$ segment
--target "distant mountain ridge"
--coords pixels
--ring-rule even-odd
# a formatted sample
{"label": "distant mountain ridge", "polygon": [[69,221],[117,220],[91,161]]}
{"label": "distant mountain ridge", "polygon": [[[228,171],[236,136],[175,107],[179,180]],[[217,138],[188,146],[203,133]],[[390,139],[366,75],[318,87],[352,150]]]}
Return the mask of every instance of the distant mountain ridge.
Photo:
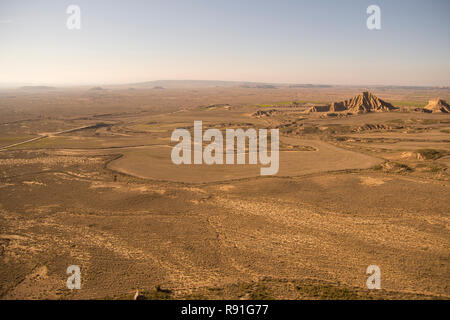
{"label": "distant mountain ridge", "polygon": [[298,84],[276,83],[255,82],[239,81],[206,80],[156,80],[152,81],[141,82],[129,84],[129,86],[140,87],[146,87],[183,88],[206,87],[238,87],[251,88],[272,89],[280,87],[287,88],[312,88],[331,87],[331,85],[319,84],[320,85],[308,84]]}
{"label": "distant mountain ridge", "polygon": [[57,89],[55,87],[47,86],[23,86],[19,88],[22,90],[53,90]]}

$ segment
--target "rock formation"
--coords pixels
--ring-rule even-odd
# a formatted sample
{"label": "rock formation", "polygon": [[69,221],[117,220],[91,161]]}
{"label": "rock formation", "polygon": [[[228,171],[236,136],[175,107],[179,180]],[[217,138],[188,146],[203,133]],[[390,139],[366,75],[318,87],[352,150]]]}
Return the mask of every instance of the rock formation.
{"label": "rock formation", "polygon": [[379,112],[389,111],[393,110],[398,109],[389,103],[382,100],[377,97],[369,92],[362,92],[362,93],[354,97],[344,101],[338,102],[334,102],[328,106],[315,106],[310,109],[309,112],[339,112],[356,113]]}
{"label": "rock formation", "polygon": [[437,112],[448,113],[450,112],[450,107],[444,100],[437,98],[439,99],[430,100],[427,106],[424,107],[423,111],[429,113],[433,113]]}

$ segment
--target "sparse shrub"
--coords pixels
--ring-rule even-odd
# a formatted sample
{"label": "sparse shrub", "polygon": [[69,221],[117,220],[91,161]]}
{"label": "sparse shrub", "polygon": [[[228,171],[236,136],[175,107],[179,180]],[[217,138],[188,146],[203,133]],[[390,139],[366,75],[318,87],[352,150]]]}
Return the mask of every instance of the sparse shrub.
{"label": "sparse shrub", "polygon": [[375,170],[379,171],[383,169],[383,166],[380,164],[376,165],[372,168]]}
{"label": "sparse shrub", "polygon": [[249,299],[254,300],[267,300],[272,299],[272,298],[267,287],[263,285],[259,284],[252,290],[252,291],[249,296]]}
{"label": "sparse shrub", "polygon": [[430,149],[420,149],[416,151],[423,159],[428,160],[434,160],[439,158],[446,154],[447,154],[447,152],[442,150]]}
{"label": "sparse shrub", "polygon": [[415,171],[412,168],[407,165],[402,163],[392,162],[386,162],[384,163],[379,165],[373,166],[374,170],[381,170],[386,172],[403,173]]}
{"label": "sparse shrub", "polygon": [[350,290],[346,288],[340,288],[333,286],[324,284],[312,285],[308,284],[306,285],[296,286],[296,289],[301,293],[311,298],[330,300],[334,300],[338,299],[343,300],[353,300],[358,298],[357,292]]}
{"label": "sparse shrub", "polygon": [[437,173],[443,171],[443,168],[439,166],[434,166],[430,167],[429,171],[433,173]]}
{"label": "sparse shrub", "polygon": [[159,284],[153,291],[143,291],[142,294],[145,300],[166,300],[171,299],[172,293],[172,291],[168,289],[162,289]]}

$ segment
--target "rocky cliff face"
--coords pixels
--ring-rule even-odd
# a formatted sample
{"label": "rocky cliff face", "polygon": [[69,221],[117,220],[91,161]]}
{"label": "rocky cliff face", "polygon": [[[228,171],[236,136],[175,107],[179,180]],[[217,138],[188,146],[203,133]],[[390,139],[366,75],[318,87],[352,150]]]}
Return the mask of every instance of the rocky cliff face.
{"label": "rocky cliff face", "polygon": [[444,100],[437,98],[439,99],[430,100],[427,106],[425,106],[423,111],[426,112],[430,113],[439,112],[446,113],[450,113],[450,106]]}
{"label": "rocky cliff face", "polygon": [[369,92],[362,92],[361,94],[343,102],[342,103],[348,112],[356,113],[377,112],[389,111],[397,109],[397,108],[391,105],[391,104],[380,99],[371,93]]}
{"label": "rocky cliff face", "polygon": [[382,100],[377,97],[369,92],[363,92],[356,96],[341,102],[334,102],[329,106],[327,108],[323,107],[314,107],[310,109],[310,112],[342,112],[355,113],[378,112],[390,111],[398,109],[389,103]]}

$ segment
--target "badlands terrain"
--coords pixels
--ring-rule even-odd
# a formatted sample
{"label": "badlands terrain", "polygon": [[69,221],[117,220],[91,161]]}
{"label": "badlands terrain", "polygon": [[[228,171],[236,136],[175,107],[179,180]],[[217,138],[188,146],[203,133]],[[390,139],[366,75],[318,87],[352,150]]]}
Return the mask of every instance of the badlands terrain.
{"label": "badlands terrain", "polygon": [[[74,88],[28,87],[0,90],[0,299],[132,299],[137,289],[148,299],[450,299],[449,169],[450,165],[450,90],[446,88],[356,87],[251,85],[163,82],[111,87],[82,87]],[[277,128],[280,132],[280,170],[276,176],[259,176],[259,165],[174,165],[171,161],[171,133],[178,128],[192,129],[195,120],[203,120],[203,128]],[[366,268],[370,265],[378,265],[381,271],[381,290],[367,290]],[[81,269],[81,290],[68,290],[66,268],[77,264]]]}

